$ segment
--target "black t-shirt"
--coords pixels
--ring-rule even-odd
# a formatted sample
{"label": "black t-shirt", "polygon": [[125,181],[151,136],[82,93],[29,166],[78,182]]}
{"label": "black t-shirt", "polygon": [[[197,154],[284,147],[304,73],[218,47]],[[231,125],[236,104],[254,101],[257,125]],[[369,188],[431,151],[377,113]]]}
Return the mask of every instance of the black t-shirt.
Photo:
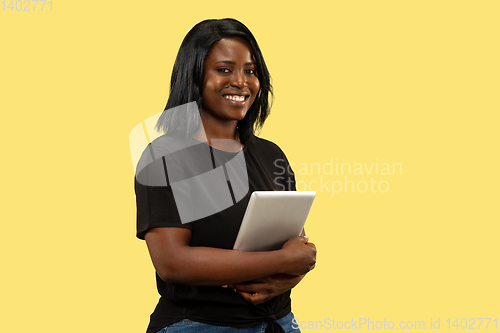
{"label": "black t-shirt", "polygon": [[[165,176],[164,186],[152,186],[145,181],[141,181],[141,172],[136,176],[135,187],[137,206],[137,237],[144,240],[144,235],[149,229],[159,227],[180,227],[192,230],[191,246],[202,246],[226,249],[232,249],[252,191],[261,190],[295,190],[295,179],[284,154],[278,146],[271,142],[257,137],[245,146],[243,151],[248,179],[248,192],[235,204],[217,213],[186,223],[182,223],[175,201],[169,176]],[[183,319],[187,319],[213,325],[241,327],[265,320],[271,315],[281,319],[291,311],[290,290],[262,304],[255,306],[247,302],[233,290],[216,286],[194,286],[177,283],[166,283],[156,274],[157,288],[161,297],[151,317],[147,333],[154,333],[166,326]],[[190,175],[199,174],[230,160],[237,154],[217,151],[218,159],[204,166],[195,165],[191,171],[183,165],[183,171]],[[189,160],[190,156],[200,156],[208,145],[197,145],[190,148],[184,157]],[[142,171],[164,170],[165,161],[158,158]],[[164,137],[155,145],[169,144],[176,141]]]}

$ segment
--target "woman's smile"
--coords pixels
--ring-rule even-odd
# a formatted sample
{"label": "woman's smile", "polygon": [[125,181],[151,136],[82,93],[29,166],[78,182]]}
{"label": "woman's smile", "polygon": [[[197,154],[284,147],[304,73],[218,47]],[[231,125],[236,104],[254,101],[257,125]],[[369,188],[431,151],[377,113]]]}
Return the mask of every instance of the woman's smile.
{"label": "woman's smile", "polygon": [[202,111],[201,115],[203,120],[213,126],[219,126],[216,124],[227,126],[228,122],[235,127],[237,122],[243,119],[253,103],[260,88],[259,80],[256,74],[256,66],[254,57],[249,46],[246,41],[240,38],[225,38],[216,43],[208,54],[205,61],[203,93],[202,100]]}
{"label": "woman's smile", "polygon": [[222,96],[232,105],[238,106],[242,107],[246,105],[247,100],[250,95],[244,95],[230,94],[226,94]]}

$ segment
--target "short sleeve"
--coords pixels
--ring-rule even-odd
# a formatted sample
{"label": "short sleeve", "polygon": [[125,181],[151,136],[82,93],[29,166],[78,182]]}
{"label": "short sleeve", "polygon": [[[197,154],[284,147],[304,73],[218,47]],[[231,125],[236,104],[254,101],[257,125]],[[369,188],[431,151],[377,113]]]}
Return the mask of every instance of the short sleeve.
{"label": "short sleeve", "polygon": [[178,227],[192,229],[192,223],[182,223],[178,212],[171,186],[150,186],[141,184],[136,177],[135,182],[135,187],[137,214],[137,231],[136,235],[139,239],[143,239],[146,232],[150,229],[160,227]]}

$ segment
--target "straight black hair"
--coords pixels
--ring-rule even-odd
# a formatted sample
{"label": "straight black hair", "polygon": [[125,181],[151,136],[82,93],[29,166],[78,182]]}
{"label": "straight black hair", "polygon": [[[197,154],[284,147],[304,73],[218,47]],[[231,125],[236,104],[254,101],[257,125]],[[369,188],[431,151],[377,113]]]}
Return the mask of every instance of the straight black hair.
{"label": "straight black hair", "polygon": [[195,133],[199,125],[197,121],[200,117],[176,112],[168,112],[168,110],[193,101],[197,103],[199,112],[201,110],[205,60],[212,47],[223,38],[239,37],[244,39],[249,44],[256,62],[257,75],[260,85],[260,89],[252,105],[243,119],[237,122],[237,130],[240,140],[245,143],[251,142],[254,137],[255,130],[261,128],[270,112],[273,95],[269,72],[258,44],[251,32],[243,23],[231,18],[213,19],[205,20],[197,24],[188,32],[181,45],[174,64],[171,79],[169,97],[165,108],[156,125],[157,130],[164,133],[180,129],[185,132],[187,140]]}

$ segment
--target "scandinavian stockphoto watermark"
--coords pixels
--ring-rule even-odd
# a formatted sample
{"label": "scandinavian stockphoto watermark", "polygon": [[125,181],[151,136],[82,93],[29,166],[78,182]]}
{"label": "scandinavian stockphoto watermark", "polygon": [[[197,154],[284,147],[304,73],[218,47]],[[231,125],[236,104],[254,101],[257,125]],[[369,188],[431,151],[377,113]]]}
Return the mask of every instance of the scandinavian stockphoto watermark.
{"label": "scandinavian stockphoto watermark", "polygon": [[369,318],[353,318],[346,320],[337,320],[333,318],[325,318],[321,320],[311,321],[304,321],[294,318],[292,324],[292,329],[334,329],[338,330],[375,329],[373,330],[388,329],[419,330],[424,329],[439,329],[443,328],[448,329],[497,329],[497,318],[451,318],[441,321],[441,318],[426,320],[385,320],[373,320]]}
{"label": "scandinavian stockphoto watermark", "polygon": [[321,193],[328,192],[333,196],[337,193],[385,193],[389,191],[390,187],[389,179],[393,176],[400,176],[403,172],[403,168],[402,163],[391,163],[379,161],[378,156],[373,162],[355,162],[355,163],[340,161],[338,157],[334,158],[332,156],[328,162],[320,163],[300,163],[287,165],[285,159],[279,159],[275,160],[274,164],[277,169],[274,173],[274,180],[276,185],[282,190],[293,190],[293,181],[287,176],[292,175],[305,178],[314,178],[307,181],[296,178],[296,189],[300,191],[316,191]]}

